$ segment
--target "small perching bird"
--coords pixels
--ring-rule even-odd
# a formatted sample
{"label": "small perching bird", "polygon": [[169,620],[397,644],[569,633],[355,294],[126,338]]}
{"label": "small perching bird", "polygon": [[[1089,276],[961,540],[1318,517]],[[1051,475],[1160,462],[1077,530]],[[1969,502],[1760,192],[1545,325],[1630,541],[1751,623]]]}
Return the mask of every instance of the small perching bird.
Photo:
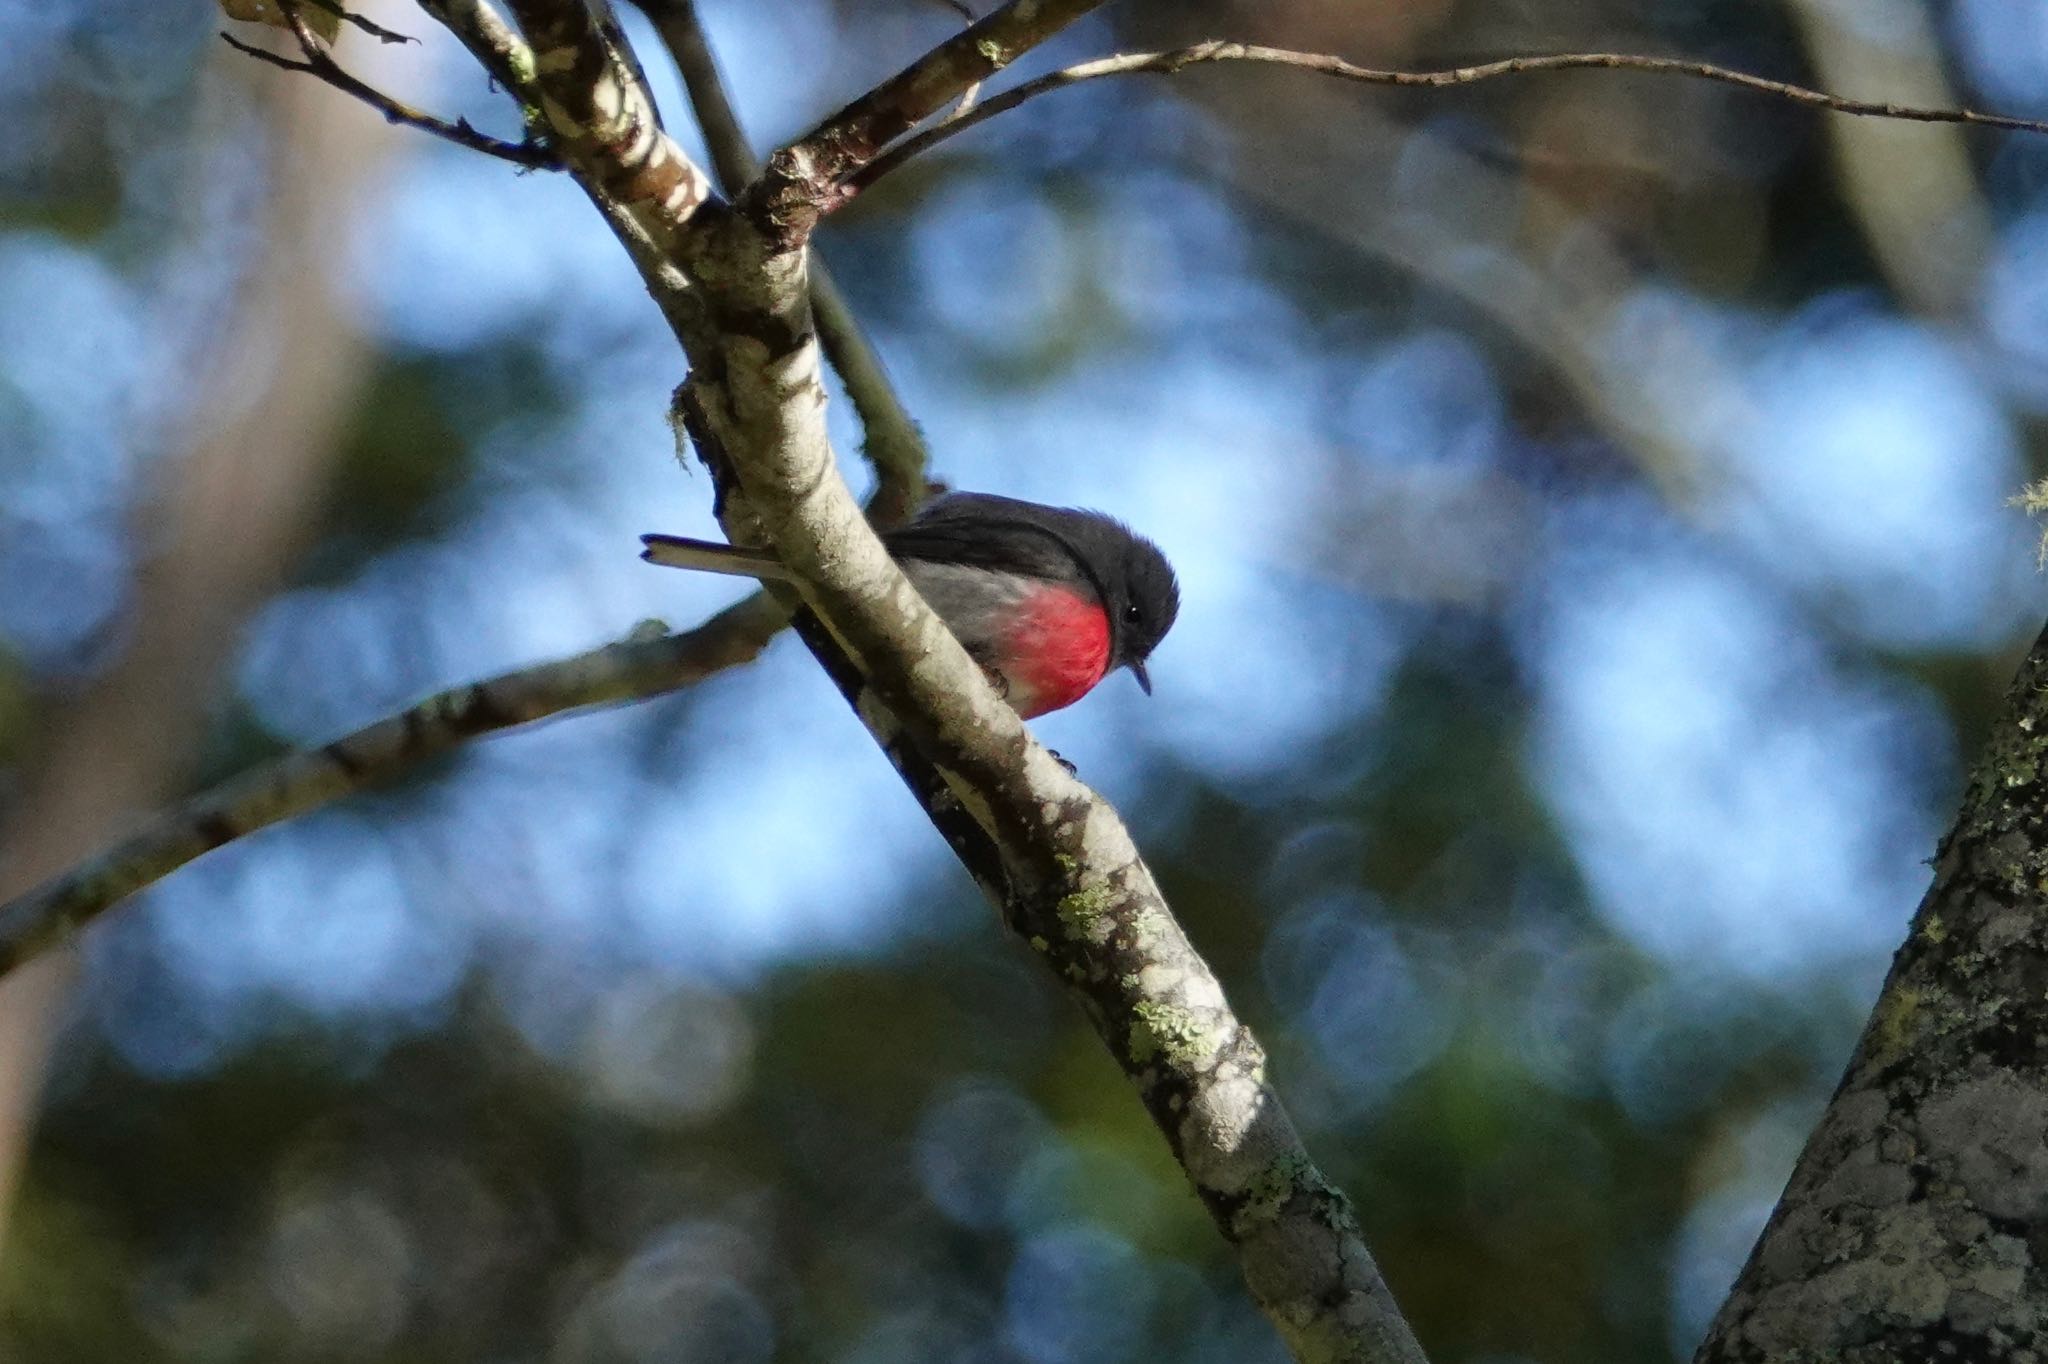
{"label": "small perching bird", "polygon": [[[1023,718],[1033,717],[1073,704],[1116,668],[1128,668],[1149,695],[1148,658],[1174,623],[1180,600],[1173,570],[1158,547],[1108,515],[985,494],[953,493],[932,501],[909,523],[881,537],[907,576]],[[659,565],[786,581],[787,568],[765,553],[704,541],[650,533],[642,557]]]}

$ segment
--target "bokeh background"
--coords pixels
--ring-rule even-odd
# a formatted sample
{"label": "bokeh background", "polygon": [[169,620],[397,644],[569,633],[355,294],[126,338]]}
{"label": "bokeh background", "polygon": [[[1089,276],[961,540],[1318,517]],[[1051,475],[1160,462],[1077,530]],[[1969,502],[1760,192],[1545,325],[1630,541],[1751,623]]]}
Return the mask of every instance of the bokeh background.
{"label": "bokeh background", "polygon": [[[1844,1062],[2006,677],[2044,608],[2030,525],[2005,500],[2041,471],[2048,384],[2048,139],[1832,120],[1718,87],[1606,73],[1417,95],[1236,67],[1063,91],[950,144],[832,220],[823,243],[953,484],[1115,510],[1160,540],[1181,568],[1187,604],[1143,698],[1125,678],[1036,729],[1126,810],[1177,910],[1275,1056],[1278,1083],[1439,1364],[1682,1359],[1704,1329]],[[1115,1068],[1027,953],[1008,940],[808,657],[785,638],[757,664],[670,699],[522,732],[216,854],[108,917],[77,954],[0,996],[0,1162],[11,1179],[0,1256],[0,1351],[19,1360],[1264,1364],[1284,1357]],[[19,890],[176,794],[474,676],[595,646],[651,616],[690,625],[741,588],[641,566],[637,533],[709,529],[707,481],[678,469],[663,410],[680,358],[615,246],[571,186],[391,129],[335,93],[227,53],[208,5],[59,0],[0,10],[0,889]],[[1026,65],[1223,35],[1411,66],[1585,47],[1686,54],[1862,95],[2048,115],[2048,20],[2033,0],[1684,0],[1652,7],[1597,0],[1119,0]],[[762,140],[793,134],[958,22],[929,0],[705,0],[741,111]],[[427,19],[393,2],[370,12],[427,42],[398,50],[351,36],[342,57],[407,96],[511,135],[510,108]],[[687,124],[672,71],[634,17],[664,107]]]}

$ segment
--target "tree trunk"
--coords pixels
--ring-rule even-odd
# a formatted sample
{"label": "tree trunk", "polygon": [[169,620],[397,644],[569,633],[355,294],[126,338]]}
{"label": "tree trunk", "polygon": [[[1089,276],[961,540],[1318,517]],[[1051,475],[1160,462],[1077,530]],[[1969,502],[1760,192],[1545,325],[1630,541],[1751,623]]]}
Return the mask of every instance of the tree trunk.
{"label": "tree trunk", "polygon": [[1842,1083],[1795,1168],[1785,1193],[1696,1356],[1697,1364],[1934,1361],[2036,1361],[2048,1356],[2048,1066],[2048,630],[2024,661],[1990,741],[1971,776],[1957,823],[1938,849],[1934,876]]}

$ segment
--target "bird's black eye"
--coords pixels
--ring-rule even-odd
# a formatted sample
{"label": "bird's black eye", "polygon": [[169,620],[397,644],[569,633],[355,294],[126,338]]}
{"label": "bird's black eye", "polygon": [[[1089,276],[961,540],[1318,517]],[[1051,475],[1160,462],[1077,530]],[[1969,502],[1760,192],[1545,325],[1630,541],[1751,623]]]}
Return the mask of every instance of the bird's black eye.
{"label": "bird's black eye", "polygon": [[1126,622],[1137,623],[1142,619],[1142,610],[1136,603],[1126,604],[1123,615]]}

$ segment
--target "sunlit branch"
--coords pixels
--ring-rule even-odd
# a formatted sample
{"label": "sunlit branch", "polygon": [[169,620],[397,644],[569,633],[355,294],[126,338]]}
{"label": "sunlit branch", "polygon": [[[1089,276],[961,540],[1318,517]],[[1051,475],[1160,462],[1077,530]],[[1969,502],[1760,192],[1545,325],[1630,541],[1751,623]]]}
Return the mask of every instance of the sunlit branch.
{"label": "sunlit branch", "polygon": [[758,174],[760,166],[731,102],[693,0],[635,0],[648,17],[679,71],[687,96],[710,153],[712,167],[724,192],[729,195],[739,192]]}
{"label": "sunlit branch", "polygon": [[629,213],[640,232],[677,266],[676,237],[697,210],[715,195],[709,177],[661,128],[657,109],[621,34],[601,27],[585,0],[507,0],[534,52],[530,87],[542,126],[568,163],[604,201]]}
{"label": "sunlit branch", "polygon": [[621,641],[584,654],[450,689],[315,750],[292,753],[240,775],[161,814],[138,832],[79,866],[0,907],[0,974],[68,939],[116,903],[220,846],[406,772],[474,739],[568,713],[671,693],[755,658],[787,620],[781,607],[758,592],[687,633]]}
{"label": "sunlit branch", "polygon": [[747,208],[779,240],[790,243],[803,239],[820,212],[829,211],[828,196],[899,137],[1037,45],[1102,4],[1104,0],[1013,0],[935,48],[768,158],[768,172],[749,194]]}
{"label": "sunlit branch", "polygon": [[220,35],[231,47],[262,62],[289,71],[307,74],[345,93],[376,110],[390,122],[418,129],[467,149],[490,155],[527,169],[552,169],[558,164],[551,150],[530,141],[515,143],[484,134],[462,119],[447,121],[406,104],[365,83],[338,65],[313,33],[294,0],[281,0],[280,6],[304,58],[296,61],[247,43],[225,32]]}
{"label": "sunlit branch", "polygon": [[[882,527],[903,520],[924,500],[929,459],[923,435],[904,405],[873,346],[823,262],[814,256],[809,268],[813,322],[828,361],[839,376],[864,430],[863,450],[878,478],[869,518]],[[756,177],[761,169],[731,102],[693,0],[639,0],[675,62],[711,155],[712,165],[727,195],[738,194]]]}
{"label": "sunlit branch", "polygon": [[1267,1076],[1264,1053],[1179,925],[1114,807],[1072,777],[1034,738],[860,519],[827,437],[800,248],[777,249],[779,226],[760,223],[758,238],[739,244],[769,264],[752,273],[711,272],[713,334],[684,333],[694,367],[677,396],[680,419],[718,483],[720,517],[734,543],[772,543],[817,629],[804,625],[807,642],[990,901],[1074,999],[1123,1070],[1238,1261],[1251,1292],[1299,1359],[1419,1364],[1423,1356],[1364,1243],[1351,1207],[1311,1160]]}
{"label": "sunlit branch", "polygon": [[537,116],[539,93],[535,83],[535,57],[531,48],[489,0],[418,0],[421,10],[442,24],[474,56],[496,83],[519,98],[528,111],[529,127]]}
{"label": "sunlit branch", "polygon": [[[1335,56],[1214,40],[1171,51],[1120,55],[1073,65],[1020,84],[901,141],[841,178],[846,191],[857,192],[921,153],[1040,95],[1097,79],[1136,74],[1172,75],[1192,66],[1220,63],[1243,63],[1287,67],[1370,85],[1437,89],[1474,84],[1501,77],[1573,70],[1613,70],[1698,79],[1721,83],[1806,106],[1848,115],[2048,133],[2048,121],[1984,113],[1963,109],[1927,108],[1847,98],[1701,61],[1618,53],[1573,53],[1526,56],[1443,70],[1417,71],[1365,68]],[[843,197],[826,201],[826,212],[844,201]]]}

